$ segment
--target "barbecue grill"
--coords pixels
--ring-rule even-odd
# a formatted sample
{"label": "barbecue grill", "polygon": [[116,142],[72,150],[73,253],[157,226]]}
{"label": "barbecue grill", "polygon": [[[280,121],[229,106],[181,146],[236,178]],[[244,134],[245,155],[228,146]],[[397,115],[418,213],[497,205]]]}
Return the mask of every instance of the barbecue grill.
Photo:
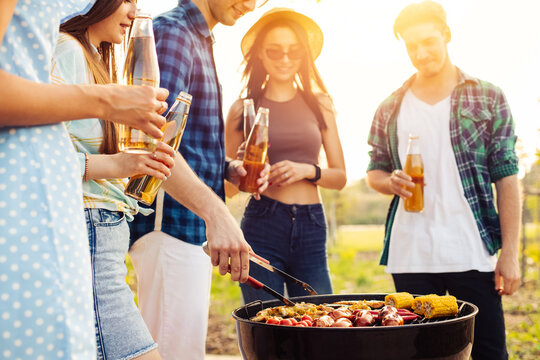
{"label": "barbecue grill", "polygon": [[[232,314],[235,320],[240,350],[243,358],[248,360],[285,359],[336,360],[355,359],[370,360],[379,359],[383,360],[420,359],[468,360],[472,349],[474,330],[474,319],[479,309],[473,304],[458,300],[459,312],[457,316],[449,318],[431,319],[420,318],[411,323],[400,326],[385,327],[381,326],[341,328],[296,327],[266,324],[249,320],[259,311],[267,308],[282,305],[278,300],[252,303],[234,310]],[[291,299],[297,302],[307,302],[315,304],[331,303],[337,301],[384,300],[385,294],[335,294],[299,297]]]}

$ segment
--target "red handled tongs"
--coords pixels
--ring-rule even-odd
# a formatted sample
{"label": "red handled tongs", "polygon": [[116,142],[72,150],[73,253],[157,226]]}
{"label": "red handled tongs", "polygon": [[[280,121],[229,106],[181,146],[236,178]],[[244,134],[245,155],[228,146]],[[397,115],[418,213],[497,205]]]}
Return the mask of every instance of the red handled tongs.
{"label": "red handled tongs", "polygon": [[[296,282],[312,295],[317,295],[316,291],[308,284],[299,280],[284,272],[270,265],[269,261],[255,254],[250,254],[250,260],[262,266],[270,271],[277,273]],[[293,301],[282,295],[254,278],[249,276],[246,284],[256,289],[261,289],[267,292],[287,305],[294,306],[295,304]],[[206,241],[202,246],[206,254],[209,255],[209,249]],[[228,272],[230,272],[230,264],[229,266]]]}

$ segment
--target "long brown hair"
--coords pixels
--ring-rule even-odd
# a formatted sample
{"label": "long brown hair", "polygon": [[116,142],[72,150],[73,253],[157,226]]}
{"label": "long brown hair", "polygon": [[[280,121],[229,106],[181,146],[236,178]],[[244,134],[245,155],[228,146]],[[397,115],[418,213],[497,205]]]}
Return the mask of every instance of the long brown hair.
{"label": "long brown hair", "polygon": [[[318,122],[320,129],[326,129],[326,124],[320,107],[320,103],[315,95],[313,91],[314,87],[328,96],[328,92],[315,65],[305,30],[302,26],[293,20],[287,19],[277,19],[266,24],[258,33],[254,40],[253,45],[246,54],[244,62],[244,68],[242,78],[244,85],[241,94],[245,94],[246,98],[253,98],[256,109],[264,94],[267,77],[267,73],[261,60],[258,55],[261,50],[263,40],[269,31],[277,27],[286,27],[291,29],[295,34],[301,46],[303,47],[305,55],[301,62],[299,70],[294,81],[304,100],[308,106],[313,112]],[[239,126],[242,127],[241,121]]]}
{"label": "long brown hair", "polygon": [[[96,55],[92,46],[88,38],[87,31],[90,26],[99,22],[113,14],[120,6],[124,0],[97,0],[94,5],[87,14],[77,16],[60,25],[60,31],[70,35],[77,39],[82,45],[87,63],[92,74],[96,84],[101,84],[116,83],[117,79],[116,72],[117,72],[115,52],[113,44],[107,42],[103,42],[99,45],[98,50],[100,56]],[[117,136],[117,131],[113,122],[101,119],[103,131],[103,141],[99,148],[99,152],[105,154],[113,154],[118,152]]]}

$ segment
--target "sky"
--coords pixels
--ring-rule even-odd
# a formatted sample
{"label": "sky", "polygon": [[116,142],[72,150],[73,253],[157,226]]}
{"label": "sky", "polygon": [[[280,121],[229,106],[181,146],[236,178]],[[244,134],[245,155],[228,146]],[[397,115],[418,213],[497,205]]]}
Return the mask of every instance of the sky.
{"label": "sky", "polygon": [[[401,9],[413,1],[407,0],[381,0],[375,1],[343,0],[269,0],[267,4],[238,20],[235,26],[230,27],[219,24],[214,28],[215,43],[214,50],[219,79],[223,87],[224,115],[241,91],[240,73],[242,58],[240,47],[241,38],[263,13],[274,7],[288,7],[308,15],[318,23],[325,36],[323,51],[315,63],[333,99],[337,112],[337,121],[345,158],[349,183],[363,178],[369,160],[367,138],[374,113],[381,101],[397,88],[415,72],[407,56],[403,43],[394,37],[392,27],[395,18]],[[532,154],[540,147],[540,37],[540,0],[440,0],[447,13],[447,21],[452,33],[452,39],[448,47],[451,61],[468,74],[493,83],[503,90],[509,102],[516,124],[516,132],[528,157],[522,164],[523,171],[533,160]],[[138,0],[138,7],[148,10],[155,16],[176,6],[178,0]]]}

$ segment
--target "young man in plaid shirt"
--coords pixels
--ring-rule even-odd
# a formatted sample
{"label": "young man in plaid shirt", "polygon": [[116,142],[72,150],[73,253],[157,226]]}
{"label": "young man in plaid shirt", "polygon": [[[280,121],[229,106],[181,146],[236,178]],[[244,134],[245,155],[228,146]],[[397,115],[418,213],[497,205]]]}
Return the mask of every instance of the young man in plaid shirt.
{"label": "young man in plaid shirt", "polygon": [[[429,0],[407,6],[401,11],[394,23],[394,34],[403,40],[409,57],[418,72],[379,106],[374,118],[368,141],[372,147],[371,160],[367,172],[369,185],[381,193],[395,195],[391,203],[386,223],[385,239],[381,262],[392,275],[397,291],[405,291],[416,294],[443,294],[448,293],[478,306],[480,310],[476,318],[474,342],[472,353],[473,359],[507,359],[504,320],[500,295],[510,295],[518,289],[521,277],[518,262],[518,240],[521,208],[517,175],[518,161],[514,148],[516,139],[513,120],[507,102],[501,90],[492,84],[469,76],[451,63],[447,51],[447,45],[451,38],[443,7]],[[424,162],[424,176],[426,183],[424,194],[425,209],[420,213],[405,212],[402,200],[411,196],[412,179],[401,170],[406,158],[407,137],[411,132],[419,136],[420,151]],[[494,203],[492,182],[496,187],[498,215]]]}
{"label": "young man in plaid shirt", "polygon": [[[240,160],[226,161],[224,145],[224,123],[222,115],[222,97],[213,57],[213,29],[216,24],[232,25],[243,15],[265,1],[245,0],[180,0],[177,7],[157,17],[154,21],[154,31],[160,71],[160,85],[171,92],[167,101],[170,107],[180,91],[186,91],[193,96],[188,119],[179,151],[182,156],[177,156],[177,168],[163,186],[166,193],[160,192],[153,206],[154,214],[147,216],[137,216],[131,226],[133,244],[129,250],[138,278],[138,295],[140,311],[152,335],[159,346],[159,352],[163,359],[204,359],[210,294],[211,267],[210,258],[202,251],[201,244],[208,239],[213,266],[219,265],[220,274],[226,274],[230,262],[232,280],[246,282],[249,268],[249,248],[236,221],[227,211],[224,202],[224,179],[238,184],[239,177],[246,174]],[[267,174],[259,179],[261,193],[267,185]],[[189,167],[178,165],[183,156]],[[211,191],[204,192],[193,184],[200,185]],[[193,177],[201,179],[204,183],[191,181]]]}

